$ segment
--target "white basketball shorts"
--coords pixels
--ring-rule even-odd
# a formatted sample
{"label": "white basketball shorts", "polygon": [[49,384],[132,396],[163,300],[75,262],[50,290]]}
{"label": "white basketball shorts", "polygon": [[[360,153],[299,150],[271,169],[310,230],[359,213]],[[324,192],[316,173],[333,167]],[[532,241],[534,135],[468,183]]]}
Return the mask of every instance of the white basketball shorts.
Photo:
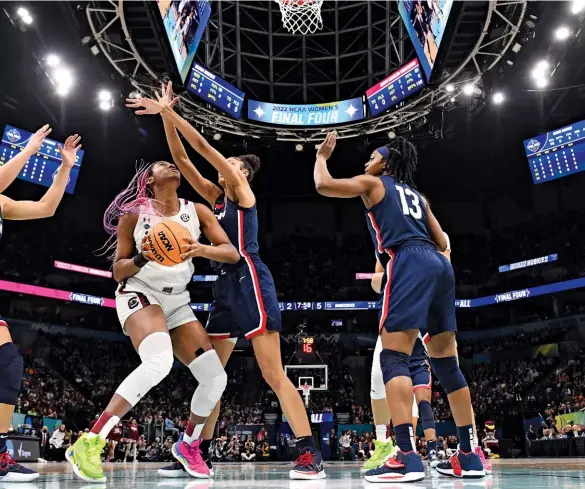
{"label": "white basketball shorts", "polygon": [[136,279],[130,278],[124,284],[120,285],[116,293],[116,309],[120,323],[125,334],[126,334],[124,326],[126,321],[131,315],[145,307],[152,305],[156,305],[160,306],[166,316],[168,329],[171,330],[190,322],[198,320],[190,305],[190,295],[187,289],[179,293],[165,293],[153,290],[141,281]]}

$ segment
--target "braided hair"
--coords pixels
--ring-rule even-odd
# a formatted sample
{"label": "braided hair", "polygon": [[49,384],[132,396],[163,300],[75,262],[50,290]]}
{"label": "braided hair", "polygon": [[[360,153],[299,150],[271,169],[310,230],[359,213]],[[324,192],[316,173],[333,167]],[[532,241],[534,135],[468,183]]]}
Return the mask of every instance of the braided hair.
{"label": "braided hair", "polygon": [[390,143],[386,145],[389,154],[384,163],[385,172],[393,175],[396,181],[404,183],[416,190],[416,186],[413,177],[417,167],[418,159],[416,147],[404,137],[398,137]]}

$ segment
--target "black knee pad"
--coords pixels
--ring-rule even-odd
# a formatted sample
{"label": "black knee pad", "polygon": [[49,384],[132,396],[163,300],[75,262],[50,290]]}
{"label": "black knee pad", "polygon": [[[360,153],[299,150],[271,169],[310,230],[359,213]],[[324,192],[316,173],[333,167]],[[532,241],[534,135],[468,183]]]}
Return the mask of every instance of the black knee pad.
{"label": "black knee pad", "polygon": [[0,346],[0,403],[11,405],[15,405],[21,387],[24,368],[23,358],[20,354],[17,347],[13,343],[9,342]]}

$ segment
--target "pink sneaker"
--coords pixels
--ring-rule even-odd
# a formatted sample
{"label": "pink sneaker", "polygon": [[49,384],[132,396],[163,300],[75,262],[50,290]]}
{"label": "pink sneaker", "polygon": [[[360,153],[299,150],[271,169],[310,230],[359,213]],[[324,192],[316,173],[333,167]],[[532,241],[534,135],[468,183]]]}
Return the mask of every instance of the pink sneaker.
{"label": "pink sneaker", "polygon": [[188,474],[195,478],[204,479],[210,478],[210,471],[202,456],[202,454],[199,448],[200,440],[196,440],[190,444],[190,445],[182,441],[173,444],[172,449],[173,456],[182,464]]}
{"label": "pink sneaker", "polygon": [[486,459],[483,451],[481,447],[480,446],[476,446],[474,451],[479,457],[481,461],[485,471],[486,475],[491,475],[492,473],[492,466]]}

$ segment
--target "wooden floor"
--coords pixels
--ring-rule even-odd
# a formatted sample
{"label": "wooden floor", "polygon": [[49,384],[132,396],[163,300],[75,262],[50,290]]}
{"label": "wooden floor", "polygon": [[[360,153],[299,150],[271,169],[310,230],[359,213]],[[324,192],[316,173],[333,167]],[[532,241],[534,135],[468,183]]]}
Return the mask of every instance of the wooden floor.
{"label": "wooden floor", "polygon": [[482,488],[529,489],[585,489],[585,459],[502,459],[494,461],[493,475],[480,480],[463,481],[443,477],[428,469],[426,480],[413,484],[369,484],[364,481],[360,470],[361,464],[348,462],[326,463],[327,479],[320,481],[292,481],[287,477],[290,464],[278,463],[234,463],[216,464],[214,480],[198,480],[187,477],[178,479],[164,479],[158,475],[157,469],[164,464],[140,463],[108,464],[104,466],[108,480],[105,484],[89,484],[74,477],[68,463],[27,464],[42,474],[35,483],[17,484],[0,482],[0,489],[59,489],[140,488],[146,489],[163,488],[191,489],[226,488],[252,489],[256,488],[319,489],[362,489],[366,487],[393,489],[478,489]]}

